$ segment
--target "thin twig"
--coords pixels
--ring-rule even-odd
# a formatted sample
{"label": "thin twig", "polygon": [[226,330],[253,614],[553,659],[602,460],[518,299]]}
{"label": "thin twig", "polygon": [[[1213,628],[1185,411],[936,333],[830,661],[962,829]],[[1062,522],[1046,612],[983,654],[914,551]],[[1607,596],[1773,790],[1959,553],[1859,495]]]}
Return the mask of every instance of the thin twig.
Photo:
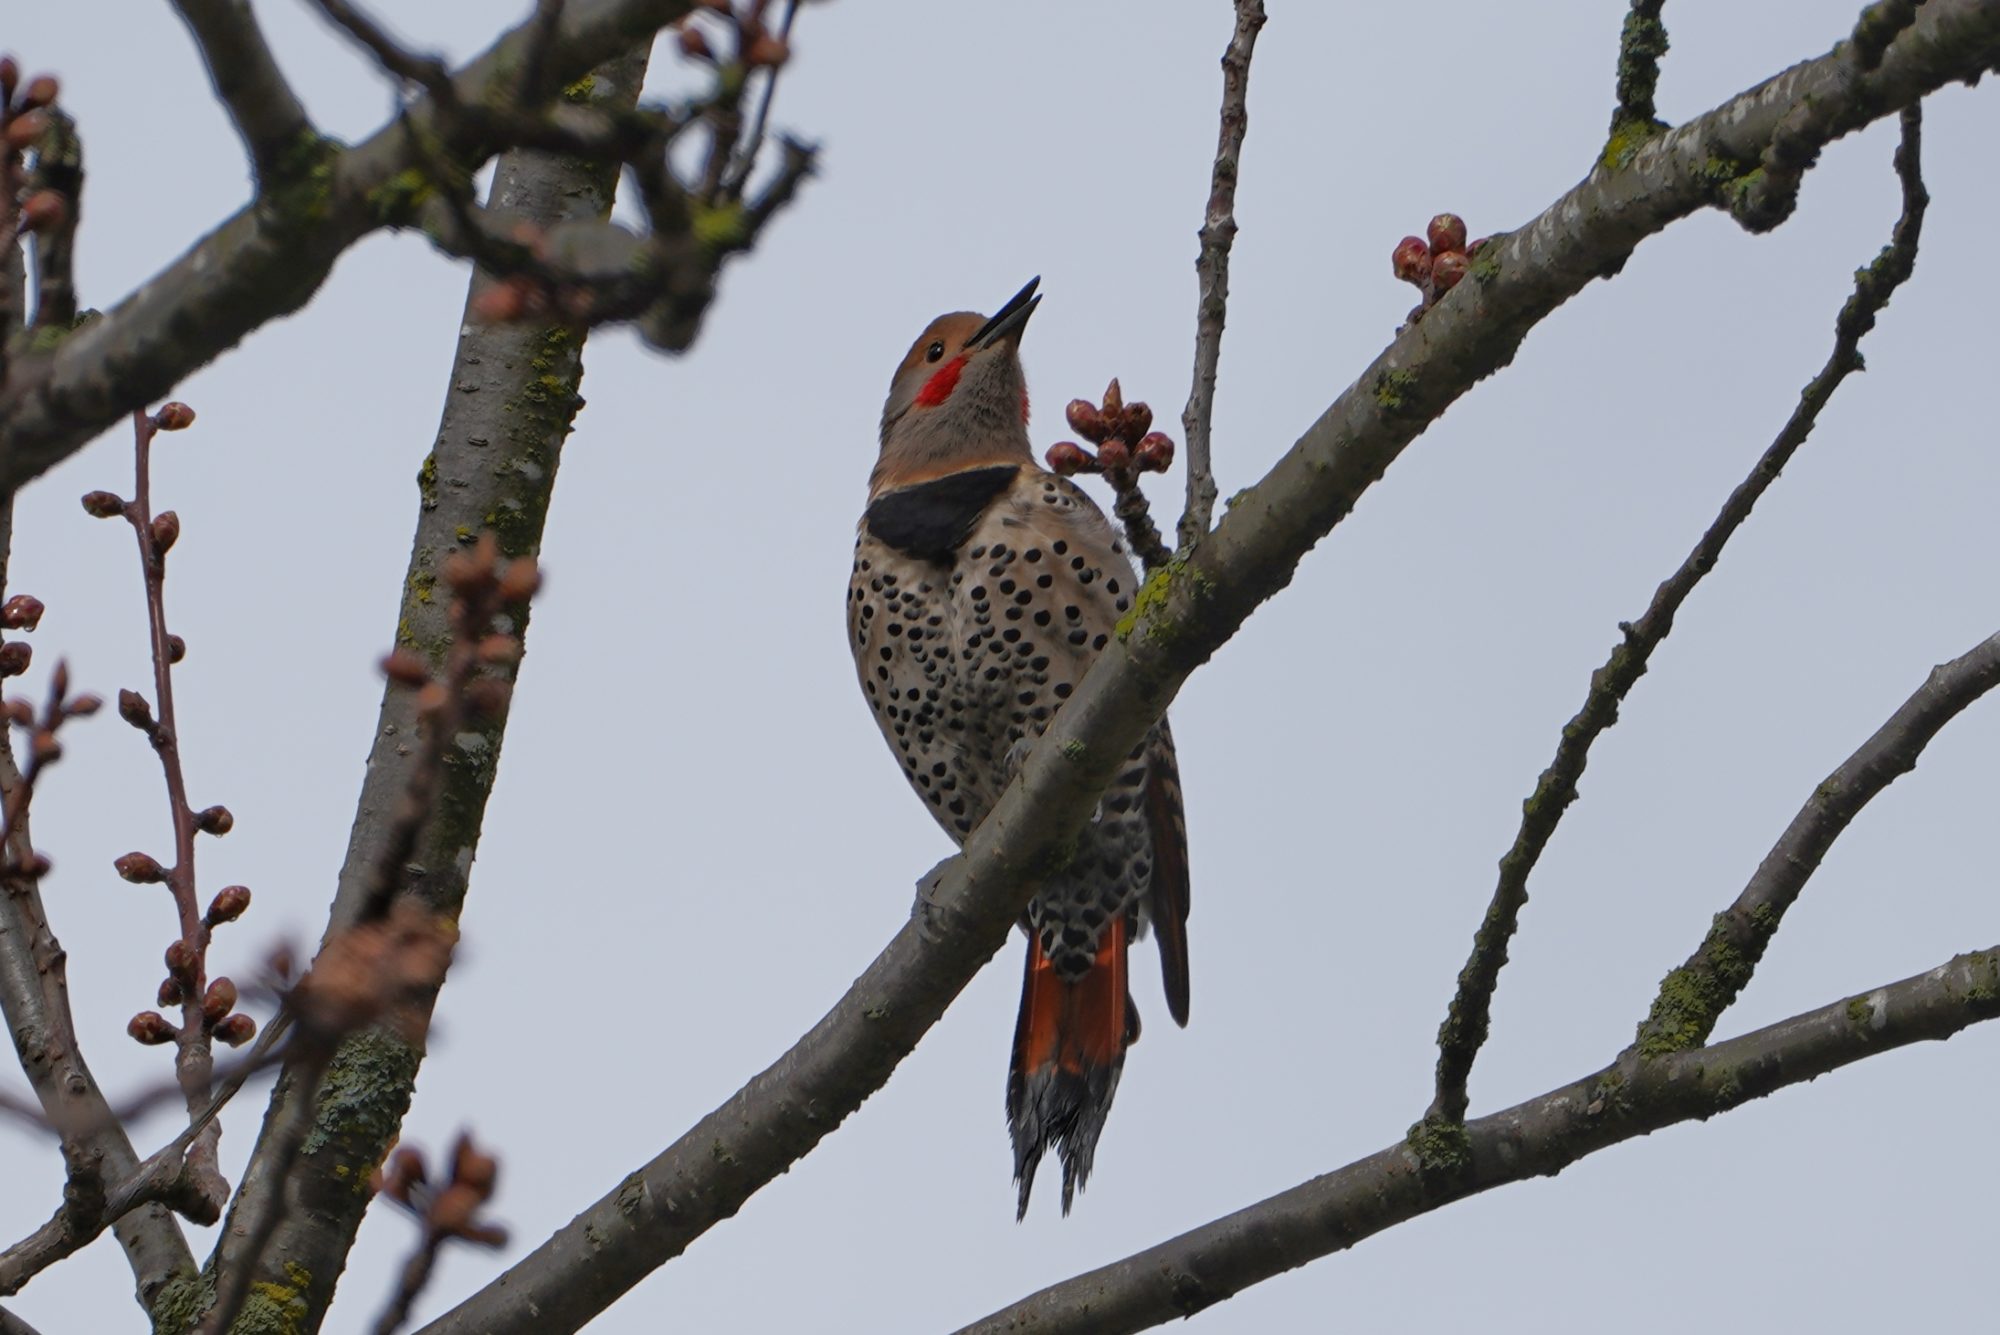
{"label": "thin twig", "polygon": [[1234,215],[1234,200],[1247,124],[1247,85],[1255,42],[1266,17],[1263,0],[1234,0],[1236,28],[1222,58],[1223,90],[1218,143],[1196,265],[1199,291],[1193,379],[1182,422],[1187,448],[1186,508],[1178,526],[1178,542],[1183,551],[1208,534],[1217,492],[1212,470],[1211,429],[1222,336],[1227,312],[1229,254],[1238,228]]}
{"label": "thin twig", "polygon": [[1903,185],[1903,207],[1890,241],[1873,265],[1858,272],[1856,287],[1837,316],[1835,346],[1820,372],[1806,385],[1792,415],[1677,570],[1659,586],[1643,616],[1620,626],[1622,640],[1592,677],[1585,703],[1562,731],[1556,754],[1523,804],[1523,816],[1512,846],[1499,862],[1499,879],[1439,1034],[1435,1096],[1425,1117],[1448,1124],[1463,1121],[1468,1104],[1467,1083],[1473,1062],[1488,1033],[1491,1000],[1528,893],[1527,881],[1576,794],[1593,743],[1617,721],[1620,703],[1647,670],[1652,653],[1671,631],[1678,611],[1719,558],[1728,542],[1812,431],[1831,397],[1849,374],[1863,367],[1858,345],[1896,289],[1913,272],[1927,199],[1920,173],[1920,117],[1915,107],[1903,116],[1903,137],[1894,161]]}
{"label": "thin twig", "polygon": [[[460,105],[449,67],[437,55],[419,55],[404,48],[366,12],[345,0],[311,0],[324,16],[371,53],[383,68],[400,79],[425,89],[441,111],[449,113]],[[526,49],[533,52],[542,36],[540,12],[527,30]]]}
{"label": "thin twig", "polygon": [[1613,114],[1611,128],[1614,135],[1633,127],[1655,128],[1658,124],[1655,97],[1659,75],[1659,63],[1669,49],[1668,35],[1661,19],[1664,0],[1632,0],[1622,28],[1617,67],[1616,89],[1618,105]]}
{"label": "thin twig", "polygon": [[[783,65],[775,65],[766,69],[757,107],[749,129],[734,148],[731,162],[722,179],[720,193],[724,200],[740,200],[762,150],[768,118]],[[798,8],[798,0],[786,0],[785,11],[776,33],[779,42],[788,46],[791,32]]]}
{"label": "thin twig", "polygon": [[[197,813],[188,801],[173,690],[173,665],[181,654],[167,626],[164,597],[167,554],[179,532],[179,520],[169,512],[154,515],[151,498],[151,454],[153,442],[173,404],[158,417],[141,410],[134,413],[135,491],[123,510],[137,541],[147,609],[155,694],[154,715],[145,728],[162,768],[174,838],[174,858],[163,877],[176,907],[184,968],[176,972],[181,994],[181,1023],[175,1035],[176,1070],[191,1119],[210,1102],[214,1065],[210,1023],[203,1008],[209,983],[206,968],[211,932],[198,899],[195,859]],[[197,1137],[189,1147],[186,1162],[211,1206],[197,1222],[214,1223],[227,1199],[228,1187],[215,1163],[216,1134]]]}

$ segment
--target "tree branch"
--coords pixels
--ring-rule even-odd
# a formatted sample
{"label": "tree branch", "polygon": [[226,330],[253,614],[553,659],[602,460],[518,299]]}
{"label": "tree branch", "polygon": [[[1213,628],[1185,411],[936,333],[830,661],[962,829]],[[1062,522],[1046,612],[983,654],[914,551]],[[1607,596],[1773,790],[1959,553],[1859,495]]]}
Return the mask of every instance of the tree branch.
{"label": "tree branch", "polygon": [[1660,1057],[1700,1046],[1748,982],[1782,919],[1837,838],[1871,800],[1897,778],[1913,769],[1927,744],[1954,717],[2000,682],[2000,634],[1995,634],[1964,655],[1932,670],[1923,685],[1865,743],[1820,784],[1764,859],[1732,906],[1716,917],[1707,936],[1686,963],[1665,976],[1647,1019],[1641,1023],[1633,1046],[1642,1057]]}
{"label": "tree branch", "polygon": [[[20,876],[0,881],[0,1012],[45,1117],[59,1129],[68,1180],[83,1189],[128,1175],[139,1161],[130,1141],[94,1079],[82,1054],[68,1000],[66,955],[50,928],[36,877]],[[161,1205],[151,1203],[118,1220],[113,1229],[132,1269],[139,1303],[148,1307],[172,1280],[194,1273],[193,1258],[173,1216]],[[25,800],[8,820],[0,861],[16,867],[30,867],[34,855]],[[4,594],[13,523],[14,492],[0,490],[0,594]],[[0,792],[21,793],[25,785],[4,726],[0,726]],[[19,248],[10,245],[0,267],[0,284],[18,296],[26,285]],[[73,1251],[101,1232],[102,1223],[87,1232],[72,1227]],[[17,319],[22,307],[14,300],[3,304]],[[66,1198],[63,1212],[73,1227],[77,1220]],[[16,331],[0,327],[0,344]],[[13,1281],[0,1275],[0,1289]],[[34,1272],[19,1274],[20,1283]]]}
{"label": "tree branch", "polygon": [[253,164],[260,193],[282,182],[287,157],[299,140],[317,138],[316,131],[271,54],[248,0],[173,0],[174,6],[195,39],[217,95],[230,116]]}
{"label": "tree branch", "polygon": [[1468,1107],[1467,1083],[1474,1060],[1488,1033],[1491,1000],[1522,910],[1528,900],[1527,881],[1568,807],[1574,802],[1592,744],[1617,721],[1620,704],[1648,668],[1651,654],[1671,631],[1679,609],[1718,560],[1725,546],[1812,431],[1834,392],[1849,374],[1863,368],[1858,346],[1895,290],[1913,271],[1927,198],[1921,177],[1920,107],[1902,112],[1902,135],[1894,160],[1903,188],[1903,207],[1891,239],[1871,266],[1858,271],[1855,290],[1837,316],[1835,346],[1823,368],[1805,388],[1790,418],[1675,573],[1660,585],[1644,614],[1635,622],[1621,624],[1622,640],[1592,677],[1585,703],[1563,729],[1556,754],[1523,804],[1523,818],[1512,847],[1501,859],[1498,883],[1439,1033],[1436,1091],[1426,1119],[1461,1123]]}
{"label": "tree branch", "polygon": [[[475,272],[435,447],[418,472],[419,513],[397,626],[397,647],[442,667],[454,639],[441,580],[464,535],[489,530],[509,558],[538,553],[563,445],[579,406],[583,334],[562,326],[480,323],[472,313],[493,279]],[[311,1329],[322,1319],[369,1197],[354,1188],[379,1165],[409,1104],[422,1049],[394,1032],[372,1029],[345,1039],[333,1056],[316,1105],[311,1067],[288,1062],[214,1257],[219,1274],[248,1273],[252,1287],[246,1312],[255,1310],[262,1282],[296,1289]],[[392,681],[386,689],[353,829],[325,940],[381,914],[384,857],[400,846],[401,888],[440,913],[455,917],[464,899],[485,805],[495,777],[507,717],[505,704],[454,731],[430,815],[409,845],[405,798],[425,754],[415,746],[420,693]],[[616,180],[616,166],[516,150],[502,156],[487,206],[546,223],[607,217]],[[648,45],[598,71],[594,86],[616,105],[631,106],[643,81]],[[254,1248],[233,1226],[237,1220],[276,1220],[268,1247]],[[506,605],[515,636],[524,638],[529,610],[524,596]],[[292,1164],[285,1163],[288,1132],[301,1117],[310,1129]],[[435,986],[412,1003],[425,1020],[435,999]],[[301,1288],[286,1277],[301,1271],[312,1278]]]}
{"label": "tree branch", "polygon": [[[238,212],[98,320],[76,330],[50,351],[14,361],[0,390],[0,487],[13,487],[53,466],[130,412],[168,394],[173,386],[266,323],[305,306],[343,252],[368,232],[410,221],[410,194],[402,175],[415,167],[401,119],[349,149],[307,131],[293,137],[259,199]],[[550,80],[573,80],[686,14],[693,0],[579,0],[568,6],[544,61]],[[476,105],[511,82],[539,26],[531,16],[453,78],[461,102]],[[431,98],[413,102],[406,120],[420,135],[435,135],[439,111]],[[468,173],[500,145],[488,144],[457,150],[454,160]]]}
{"label": "tree branch", "polygon": [[1153,575],[1129,616],[964,850],[924,878],[919,915],[894,938],[830,1012],[772,1066],[485,1289],[425,1328],[426,1335],[514,1335],[576,1329],[802,1157],[882,1084],[982,964],[1002,947],[1038,876],[1057,865],[1112,775],[1193,671],[1291,577],[1301,557],[1341,520],[1410,441],[1478,380],[1509,362],[1530,328],[1597,275],[1614,272],[1640,241],[1715,199],[1712,159],[1751,160],[1782,117],[1808,97],[1834,101],[1829,125],[1850,131],[2000,57],[2000,0],[1931,0],[1870,76],[1849,81],[1841,54],[1802,63],[1637,150],[1622,168],[1600,167],[1521,231],[1493,239],[1471,281],[1460,284],[1415,327],[1405,331],[1183,561]]}
{"label": "tree branch", "polygon": [[1243,144],[1247,133],[1247,84],[1256,37],[1267,19],[1262,0],[1235,0],[1235,30],[1221,60],[1224,79],[1218,147],[1212,171],[1211,190],[1199,238],[1197,331],[1192,387],[1181,421],[1187,444],[1186,508],[1178,526],[1178,545],[1186,549],[1208,533],[1217,492],[1211,461],[1211,428],[1221,342],[1226,317],[1229,255],[1237,230],[1233,209]]}
{"label": "tree branch", "polygon": [[1660,61],[1669,49],[1668,35],[1661,18],[1664,0],[1632,0],[1622,28],[1617,71],[1618,106],[1612,117],[1613,134],[1628,125],[1650,127],[1658,124],[1655,101]]}
{"label": "tree branch", "polygon": [[958,1335],[1032,1331],[1037,1335],[1122,1335],[1192,1315],[1254,1284],[1357,1243],[1388,1228],[1492,1187],[1555,1174],[1588,1154],[1678,1123],[1701,1120],[1872,1056],[1920,1041],[1941,1040],[2000,1013],[2000,948],[1956,957],[1936,969],[1715,1045],[1651,1062],[1621,1061],[1561,1088],[1467,1124],[1466,1157],[1459,1174],[1429,1171],[1403,1142],[1120,1261],[1062,1282],[961,1329]]}

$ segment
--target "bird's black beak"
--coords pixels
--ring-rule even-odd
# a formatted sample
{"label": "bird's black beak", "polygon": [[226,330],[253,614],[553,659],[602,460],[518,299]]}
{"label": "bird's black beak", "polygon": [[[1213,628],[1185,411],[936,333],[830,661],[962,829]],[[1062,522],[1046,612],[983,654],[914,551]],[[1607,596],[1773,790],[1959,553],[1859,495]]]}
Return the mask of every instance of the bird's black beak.
{"label": "bird's black beak", "polygon": [[1019,336],[1041,299],[1035,292],[1039,282],[1039,276],[1035,276],[1018,292],[967,341],[966,347],[971,350],[981,350],[1011,336],[1018,343]]}

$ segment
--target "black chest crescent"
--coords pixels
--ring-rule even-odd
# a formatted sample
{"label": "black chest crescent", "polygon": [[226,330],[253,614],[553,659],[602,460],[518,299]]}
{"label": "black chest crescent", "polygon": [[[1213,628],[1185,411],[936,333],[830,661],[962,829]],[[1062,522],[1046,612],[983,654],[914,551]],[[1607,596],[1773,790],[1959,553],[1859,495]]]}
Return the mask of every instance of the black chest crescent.
{"label": "black chest crescent", "polygon": [[968,470],[881,494],[867,508],[864,521],[872,537],[912,557],[945,561],[967,538],[992,501],[1009,487],[1019,474],[1019,466],[1010,464]]}

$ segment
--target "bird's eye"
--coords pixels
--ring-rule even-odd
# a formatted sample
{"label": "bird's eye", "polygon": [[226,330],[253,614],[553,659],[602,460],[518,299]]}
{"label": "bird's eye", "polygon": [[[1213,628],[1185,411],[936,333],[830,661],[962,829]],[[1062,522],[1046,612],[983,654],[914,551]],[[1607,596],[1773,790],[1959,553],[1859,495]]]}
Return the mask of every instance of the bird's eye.
{"label": "bird's eye", "polygon": [[933,341],[926,350],[926,361],[935,363],[943,356],[946,347],[942,341]]}

